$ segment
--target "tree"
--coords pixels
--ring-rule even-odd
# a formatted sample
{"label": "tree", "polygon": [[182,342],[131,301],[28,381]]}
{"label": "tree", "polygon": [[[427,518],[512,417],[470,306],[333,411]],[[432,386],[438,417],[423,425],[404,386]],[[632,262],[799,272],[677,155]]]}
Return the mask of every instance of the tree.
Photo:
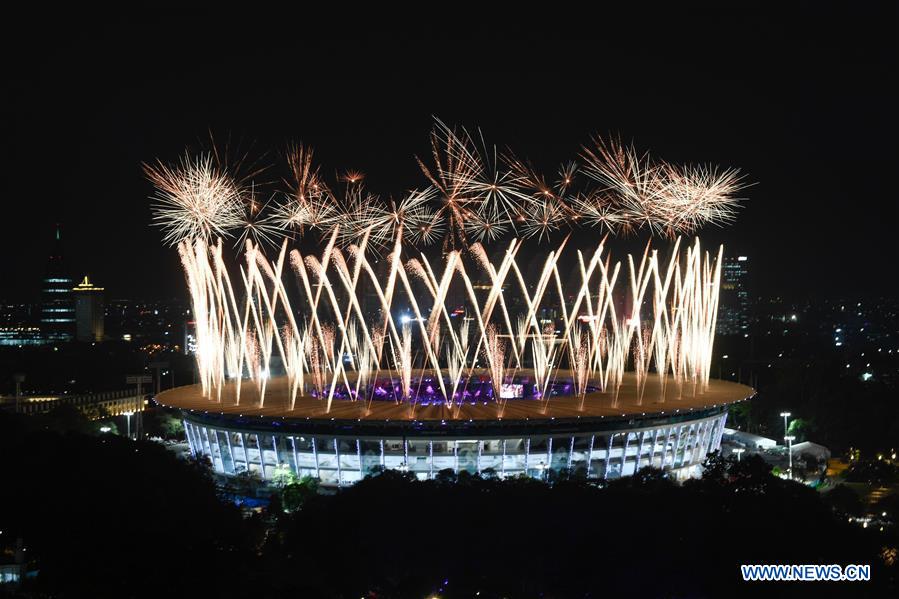
{"label": "tree", "polygon": [[282,489],[289,485],[295,484],[299,482],[299,477],[292,471],[288,465],[282,463],[275,468],[272,477],[272,484],[277,487]]}
{"label": "tree", "polygon": [[446,468],[448,469],[443,469],[437,472],[434,478],[435,481],[440,484],[445,484],[447,485],[456,483],[458,479],[456,472],[450,468]]}
{"label": "tree", "polygon": [[571,479],[571,470],[566,467],[562,467],[557,469],[548,469],[546,472],[546,477],[548,482],[553,483],[567,481]]}
{"label": "tree", "polygon": [[62,403],[52,409],[42,417],[44,427],[48,430],[56,432],[71,432],[85,434],[97,434],[99,431],[99,423],[91,420],[83,412],[73,405]]}
{"label": "tree", "polygon": [[383,465],[377,464],[372,466],[368,469],[368,473],[367,473],[365,478],[378,476],[382,474],[386,469]]}
{"label": "tree", "polygon": [[106,434],[119,435],[119,429],[116,423],[112,420],[102,420],[97,423],[99,433]]}
{"label": "tree", "polygon": [[165,439],[184,438],[184,431],[183,422],[171,413],[164,409],[159,408],[144,412],[143,428],[149,436],[158,437]]}
{"label": "tree", "polygon": [[305,476],[300,479],[284,487],[281,492],[281,500],[283,508],[285,512],[293,512],[299,509],[311,498],[318,494],[319,486],[319,479],[309,476]]}
{"label": "tree", "polygon": [[619,486],[638,487],[649,489],[659,489],[673,486],[674,482],[670,478],[669,473],[663,470],[649,466],[645,466],[633,475],[629,477],[624,477],[613,481],[613,485]]}
{"label": "tree", "polygon": [[863,511],[863,504],[857,493],[844,484],[840,484],[823,495],[823,500],[833,511],[842,516],[860,516]]}
{"label": "tree", "polygon": [[795,418],[789,422],[788,430],[788,434],[796,436],[796,442],[801,442],[807,440],[808,434],[814,431],[814,425],[811,420],[800,418]]}
{"label": "tree", "polygon": [[245,498],[255,498],[258,490],[262,487],[263,482],[257,473],[244,470],[232,476],[227,478],[222,490],[227,495]]}
{"label": "tree", "polygon": [[499,475],[494,468],[487,468],[481,471],[481,476],[484,480],[491,481],[495,481],[499,479]]}

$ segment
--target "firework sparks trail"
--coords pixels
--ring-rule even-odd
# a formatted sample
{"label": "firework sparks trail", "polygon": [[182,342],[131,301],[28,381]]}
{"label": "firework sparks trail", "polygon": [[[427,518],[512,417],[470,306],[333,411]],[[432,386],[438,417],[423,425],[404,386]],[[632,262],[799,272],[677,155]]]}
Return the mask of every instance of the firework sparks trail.
{"label": "firework sparks trail", "polygon": [[575,389],[575,393],[581,398],[581,410],[583,410],[583,404],[586,396],[587,388],[589,381],[589,363],[590,349],[589,344],[590,336],[582,336],[580,327],[576,327],[572,333],[572,348],[570,356],[570,361],[572,373],[572,378]]}
{"label": "firework sparks trail", "polygon": [[[289,381],[291,404],[310,387],[328,411],[338,392],[354,399],[368,394],[367,383],[383,369],[399,376],[400,402],[415,402],[414,359],[420,352],[422,376],[434,380],[450,410],[462,400],[455,400],[464,379],[478,373],[477,358],[483,356],[500,413],[504,404],[500,397],[511,359],[516,372],[530,356],[536,386],[545,405],[552,400],[554,381],[560,376],[570,380],[580,396],[591,383],[616,395],[627,366],[634,368],[642,388],[653,366],[659,376],[671,375],[678,385],[678,397],[688,385],[693,393],[701,393],[708,385],[722,250],[713,258],[702,251],[697,240],[684,254],[675,250],[664,268],[656,252],[644,252],[640,260],[626,260],[627,283],[622,291],[632,307],[621,318],[615,308],[621,261],[612,266],[601,245],[588,261],[578,252],[581,281],[573,302],[565,295],[557,268],[565,243],[549,255],[532,290],[524,281],[513,243],[498,266],[473,249],[477,263],[491,278],[486,301],[479,301],[472,280],[458,252],[449,253],[442,275],[434,272],[427,258],[403,260],[397,252],[391,266],[399,286],[378,277],[362,249],[354,249],[352,268],[337,249],[327,247],[321,259],[292,252],[291,262],[304,298],[292,306],[281,279],[287,259],[286,243],[273,262],[266,261],[259,246],[247,242],[245,265],[240,270],[242,293],[235,292],[221,257],[221,243],[211,247],[199,240],[179,245],[197,324],[197,361],[203,393],[213,401],[221,401],[221,388],[227,379],[252,380],[262,404],[275,355],[279,356]],[[456,329],[445,301],[455,277],[460,277],[476,330],[472,354],[467,319]],[[371,325],[358,299],[358,284],[365,274],[379,299],[383,325]],[[547,305],[561,306],[558,322],[548,324],[537,318]],[[414,318],[399,323],[394,316],[400,306],[409,306]],[[302,305],[308,318],[301,328],[293,316]],[[496,306],[524,305],[523,312],[513,315]],[[651,313],[644,318],[640,308],[650,296]],[[391,347],[387,364],[382,363],[384,341]],[[415,292],[416,281],[427,289],[423,297]]]}
{"label": "firework sparks trail", "polygon": [[[517,255],[525,237],[542,243],[573,227],[599,227],[608,235],[641,231],[675,238],[707,224],[727,224],[735,218],[744,181],[739,171],[708,166],[676,165],[655,159],[619,141],[598,139],[547,179],[528,162],[507,154],[500,156],[482,137],[438,122],[431,136],[431,161],[417,160],[429,186],[385,200],[365,189],[362,173],[347,170],[332,186],[325,181],[309,147],[299,145],[287,152],[289,171],[282,190],[272,192],[234,174],[213,155],[186,156],[174,167],[159,163],[143,166],[156,191],[152,198],[154,223],[163,229],[165,243],[178,246],[197,326],[197,362],[203,395],[220,402],[225,380],[234,379],[238,403],[244,379],[251,383],[262,406],[273,365],[287,376],[290,405],[311,390],[328,412],[337,396],[361,400],[359,409],[369,409],[381,372],[399,380],[394,400],[414,406],[426,378],[439,388],[448,409],[460,406],[472,379],[487,373],[500,414],[502,387],[510,373],[529,368],[546,409],[558,376],[570,381],[584,402],[590,384],[616,398],[627,368],[635,370],[640,399],[652,368],[659,377],[663,402],[669,379],[675,382],[677,397],[707,388],[717,314],[722,248],[712,257],[695,242],[682,253],[679,238],[666,264],[648,247],[641,257],[613,263],[602,242],[590,256],[577,251],[573,302],[563,285],[559,265],[569,237],[548,253],[536,280],[527,285]],[[223,256],[222,239],[235,238],[246,259],[233,278]],[[288,242],[318,233],[324,246],[319,256],[288,249]],[[502,257],[495,263],[481,244],[514,234]],[[442,265],[413,249],[443,242]],[[295,274],[299,297],[287,292],[284,269]],[[361,297],[372,293],[377,305],[374,315]],[[264,253],[283,238],[274,261]]]}

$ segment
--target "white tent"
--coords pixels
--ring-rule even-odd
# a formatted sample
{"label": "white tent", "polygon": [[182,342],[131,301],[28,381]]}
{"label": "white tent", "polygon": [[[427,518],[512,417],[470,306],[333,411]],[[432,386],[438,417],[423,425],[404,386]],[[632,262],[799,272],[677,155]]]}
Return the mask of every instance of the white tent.
{"label": "white tent", "polygon": [[825,460],[830,459],[831,453],[829,449],[824,446],[812,442],[806,441],[792,445],[792,452],[794,459],[805,454],[810,454],[814,456],[819,460]]}
{"label": "white tent", "polygon": [[775,440],[735,429],[725,428],[724,433],[726,440],[738,443],[754,449],[768,449],[776,447],[777,443]]}

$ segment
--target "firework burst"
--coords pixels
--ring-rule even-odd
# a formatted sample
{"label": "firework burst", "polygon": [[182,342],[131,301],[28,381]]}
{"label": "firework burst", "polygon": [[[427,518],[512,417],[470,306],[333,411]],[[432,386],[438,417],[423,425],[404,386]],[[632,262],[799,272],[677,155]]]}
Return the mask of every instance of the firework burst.
{"label": "firework burst", "polygon": [[243,205],[243,215],[241,227],[235,246],[243,246],[247,240],[253,241],[255,245],[266,245],[270,247],[278,246],[278,239],[283,236],[284,232],[276,217],[269,209],[272,200],[262,201],[257,199],[255,186],[251,186]]}
{"label": "firework burst", "polygon": [[170,245],[177,245],[180,241],[198,239],[209,241],[217,237],[227,238],[232,236],[232,231],[241,227],[243,222],[243,208],[240,189],[235,182],[226,172],[215,166],[212,155],[206,154],[191,158],[185,154],[178,166],[172,167],[159,162],[153,165],[145,164],[143,168],[146,175],[156,188],[156,193],[151,197],[154,223],[164,229],[164,242]]}
{"label": "firework burst", "polygon": [[291,175],[286,181],[286,192],[282,194],[284,199],[275,209],[274,220],[286,232],[303,235],[307,228],[315,228],[324,231],[328,230],[339,221],[338,214],[332,194],[320,176],[319,169],[313,164],[314,151],[310,148],[301,144],[288,149],[287,160]]}
{"label": "firework burst", "polygon": [[289,172],[282,189],[265,201],[260,201],[251,176],[235,177],[213,153],[185,159],[173,167],[160,163],[143,167],[154,185],[153,212],[155,223],[164,229],[165,243],[196,239],[212,243],[218,238],[237,237],[239,244],[248,239],[256,243],[275,244],[279,237],[301,237],[314,229],[327,239],[337,232],[336,241],[342,247],[358,244],[364,236],[369,240],[370,250],[378,254],[398,241],[417,247],[443,243],[445,251],[464,249],[473,242],[492,241],[510,234],[545,241],[560,232],[577,227],[597,227],[613,235],[641,231],[671,237],[695,232],[706,224],[723,225],[735,220],[739,204],[738,194],[746,185],[740,171],[703,165],[676,165],[658,160],[616,139],[595,138],[580,151],[579,160],[564,163],[549,179],[530,163],[488,144],[478,129],[476,136],[463,128],[452,128],[438,120],[430,135],[430,160],[415,158],[429,186],[386,200],[365,188],[363,172],[345,169],[331,186],[326,183],[309,147],[297,144],[286,152]]}

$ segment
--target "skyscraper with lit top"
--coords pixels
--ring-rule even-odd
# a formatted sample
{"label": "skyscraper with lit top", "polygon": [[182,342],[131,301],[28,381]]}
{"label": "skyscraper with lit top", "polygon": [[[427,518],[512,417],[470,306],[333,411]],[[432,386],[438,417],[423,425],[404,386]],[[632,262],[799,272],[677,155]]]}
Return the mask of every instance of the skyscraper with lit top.
{"label": "skyscraper with lit top", "polygon": [[105,314],[103,296],[104,288],[94,285],[86,275],[81,282],[73,290],[75,298],[76,340],[83,342],[102,342],[104,337],[104,318]]}
{"label": "skyscraper with lit top", "polygon": [[737,335],[744,336],[749,334],[750,314],[751,308],[749,290],[749,260],[747,256],[731,256],[725,258],[722,267],[719,307],[716,330],[719,335]]}
{"label": "skyscraper with lit top", "polygon": [[48,260],[48,264],[42,287],[42,300],[40,320],[41,334],[47,341],[71,341],[74,335],[75,321],[75,308],[72,294],[73,282],[66,268],[63,256],[60,225],[57,225],[52,249]]}

